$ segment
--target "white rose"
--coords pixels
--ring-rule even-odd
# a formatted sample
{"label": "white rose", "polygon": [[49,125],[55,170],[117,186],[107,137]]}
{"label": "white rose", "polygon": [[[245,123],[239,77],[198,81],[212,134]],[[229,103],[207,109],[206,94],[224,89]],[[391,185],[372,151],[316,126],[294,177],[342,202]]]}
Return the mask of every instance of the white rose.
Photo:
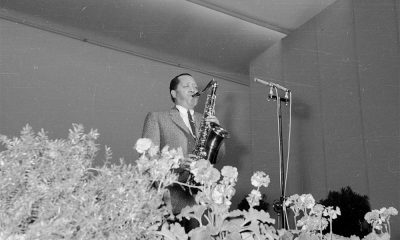
{"label": "white rose", "polygon": [[217,187],[213,189],[212,196],[212,200],[213,198],[214,203],[218,204],[222,204],[223,202],[224,196],[223,191],[224,190],[220,188],[222,187],[218,187],[219,185]]}
{"label": "white rose", "polygon": [[238,174],[237,168],[236,167],[228,166],[224,166],[221,171],[222,176],[236,180],[237,180]]}
{"label": "white rose", "polygon": [[151,139],[145,138],[141,138],[139,139],[138,139],[135,145],[135,148],[137,152],[142,154],[146,152],[148,150],[149,150],[152,145],[152,143]]}

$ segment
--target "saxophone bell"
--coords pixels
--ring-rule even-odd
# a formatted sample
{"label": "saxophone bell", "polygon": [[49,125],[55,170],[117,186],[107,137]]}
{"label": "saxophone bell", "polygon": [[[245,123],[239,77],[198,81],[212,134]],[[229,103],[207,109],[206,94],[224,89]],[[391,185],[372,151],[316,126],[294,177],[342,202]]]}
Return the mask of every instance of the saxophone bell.
{"label": "saxophone bell", "polygon": [[211,127],[211,131],[209,133],[205,148],[205,150],[207,154],[205,158],[207,160],[212,164],[215,164],[217,161],[218,152],[223,140],[230,137],[228,131],[218,125],[213,125],[212,123]]}

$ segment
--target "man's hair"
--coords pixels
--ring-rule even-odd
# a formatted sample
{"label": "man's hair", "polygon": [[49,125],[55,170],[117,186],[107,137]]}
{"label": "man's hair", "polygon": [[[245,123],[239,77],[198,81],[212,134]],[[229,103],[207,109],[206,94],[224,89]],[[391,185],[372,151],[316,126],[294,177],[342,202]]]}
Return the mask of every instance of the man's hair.
{"label": "man's hair", "polygon": [[169,88],[171,99],[175,104],[175,99],[173,97],[171,93],[172,90],[176,90],[178,85],[179,85],[180,79],[179,81],[179,77],[184,76],[192,76],[191,74],[187,73],[184,73],[180,74],[176,76],[170,81],[170,86]]}

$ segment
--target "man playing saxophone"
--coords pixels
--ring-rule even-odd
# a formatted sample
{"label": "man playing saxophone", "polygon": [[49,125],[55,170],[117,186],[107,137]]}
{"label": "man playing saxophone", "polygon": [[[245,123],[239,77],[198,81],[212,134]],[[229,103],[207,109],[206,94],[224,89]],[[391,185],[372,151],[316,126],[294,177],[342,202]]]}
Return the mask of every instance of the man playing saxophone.
{"label": "man playing saxophone", "polygon": [[[191,155],[196,146],[196,140],[199,135],[199,129],[202,121],[219,125],[219,119],[214,115],[207,116],[203,119],[203,115],[194,111],[194,107],[197,105],[199,96],[194,94],[198,93],[198,85],[192,76],[188,73],[182,73],[173,78],[170,82],[170,95],[174,105],[169,111],[153,112],[148,113],[145,119],[143,130],[142,137],[151,139],[155,145],[159,145],[161,150],[166,144],[171,148],[176,148],[181,147],[186,158]],[[183,189],[179,186],[169,186],[172,211],[175,215],[180,213],[181,209],[186,206],[195,204],[194,198],[187,189]],[[182,171],[178,180],[182,182],[186,181],[189,175],[188,171]],[[225,151],[224,142],[219,149],[218,160],[224,155]],[[186,231],[192,229],[191,223],[184,223]]]}
{"label": "man playing saxophone", "polygon": [[[176,148],[181,147],[185,156],[190,155],[195,148],[196,140],[203,115],[194,111],[194,107],[198,104],[198,96],[192,96],[199,91],[197,84],[193,77],[188,73],[182,73],[171,80],[169,89],[171,98],[175,105],[169,111],[155,112],[148,113],[145,119],[143,130],[142,137],[151,139],[155,145],[159,145],[161,150],[166,144],[171,148]],[[211,115],[203,119],[207,122],[219,125],[219,120],[215,115]],[[225,147],[222,142],[218,158],[219,159],[224,155]]]}

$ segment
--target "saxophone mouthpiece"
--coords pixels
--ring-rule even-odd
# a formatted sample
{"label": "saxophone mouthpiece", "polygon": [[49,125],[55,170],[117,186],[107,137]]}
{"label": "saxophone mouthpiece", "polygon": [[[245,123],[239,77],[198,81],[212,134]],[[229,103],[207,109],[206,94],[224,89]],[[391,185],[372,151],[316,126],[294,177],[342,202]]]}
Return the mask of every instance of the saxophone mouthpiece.
{"label": "saxophone mouthpiece", "polygon": [[201,93],[200,92],[196,92],[196,93],[191,96],[193,97],[197,97],[201,95]]}

